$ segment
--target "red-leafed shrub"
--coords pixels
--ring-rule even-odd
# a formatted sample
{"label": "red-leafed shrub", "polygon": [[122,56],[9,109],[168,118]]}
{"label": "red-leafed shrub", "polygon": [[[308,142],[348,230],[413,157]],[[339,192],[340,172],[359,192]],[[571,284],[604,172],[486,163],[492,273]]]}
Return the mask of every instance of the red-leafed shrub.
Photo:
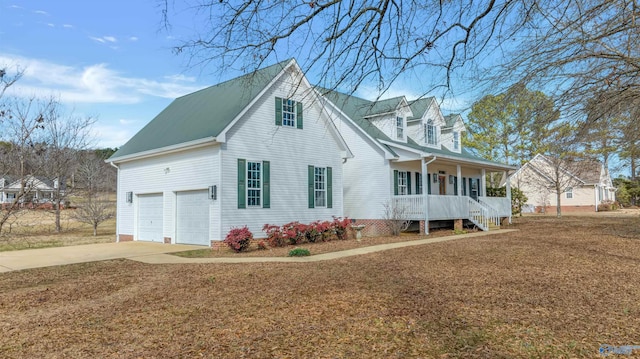
{"label": "red-leafed shrub", "polygon": [[306,238],[305,233],[307,229],[307,226],[298,222],[291,222],[286,224],[282,225],[281,230],[284,234],[288,241],[289,245],[295,245],[303,242]]}
{"label": "red-leafed shrub", "polygon": [[224,243],[225,243],[236,252],[241,252],[247,250],[253,238],[253,235],[249,229],[245,225],[245,227],[231,229],[225,238]]}
{"label": "red-leafed shrub", "polygon": [[283,247],[287,245],[287,240],[283,232],[279,226],[265,224],[262,229],[267,235],[267,241],[271,247]]}
{"label": "red-leafed shrub", "polygon": [[341,240],[345,240],[348,239],[348,233],[349,235],[348,229],[351,222],[350,219],[346,218],[336,217],[334,215],[332,224],[336,237]]}
{"label": "red-leafed shrub", "polygon": [[257,246],[259,250],[266,250],[267,248],[267,244],[264,240],[260,240],[257,242]]}

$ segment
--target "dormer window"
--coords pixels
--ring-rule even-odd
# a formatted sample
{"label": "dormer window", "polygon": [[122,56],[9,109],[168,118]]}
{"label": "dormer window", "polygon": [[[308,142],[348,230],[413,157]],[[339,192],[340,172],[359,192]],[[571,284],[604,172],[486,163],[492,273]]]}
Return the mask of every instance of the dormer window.
{"label": "dormer window", "polygon": [[404,118],[402,117],[396,117],[396,138],[399,140],[403,140],[404,138]]}
{"label": "dormer window", "polygon": [[453,146],[454,150],[459,150],[460,148],[460,143],[459,132],[455,131],[453,131]]}
{"label": "dormer window", "polygon": [[437,145],[437,128],[432,119],[429,119],[425,125],[425,138],[426,144],[431,145]]}

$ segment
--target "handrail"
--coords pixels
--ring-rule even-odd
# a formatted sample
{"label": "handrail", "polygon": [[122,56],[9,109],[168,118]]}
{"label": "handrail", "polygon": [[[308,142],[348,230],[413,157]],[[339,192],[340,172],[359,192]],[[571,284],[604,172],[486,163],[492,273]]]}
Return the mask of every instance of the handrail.
{"label": "handrail", "polygon": [[484,231],[489,231],[489,220],[487,210],[483,205],[469,197],[469,220],[477,226]]}
{"label": "handrail", "polygon": [[479,203],[487,209],[487,211],[489,218],[490,222],[496,225],[496,226],[500,226],[500,216],[499,211],[490,205],[486,202],[479,198],[478,199],[478,203]]}

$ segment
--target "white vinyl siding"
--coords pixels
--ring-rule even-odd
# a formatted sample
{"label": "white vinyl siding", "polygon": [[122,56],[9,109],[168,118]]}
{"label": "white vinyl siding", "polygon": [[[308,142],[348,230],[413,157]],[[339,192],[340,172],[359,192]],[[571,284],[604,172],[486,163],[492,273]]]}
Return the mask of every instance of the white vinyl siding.
{"label": "white vinyl siding", "polygon": [[459,150],[460,148],[460,143],[459,132],[455,131],[453,131],[453,146],[454,150]]}

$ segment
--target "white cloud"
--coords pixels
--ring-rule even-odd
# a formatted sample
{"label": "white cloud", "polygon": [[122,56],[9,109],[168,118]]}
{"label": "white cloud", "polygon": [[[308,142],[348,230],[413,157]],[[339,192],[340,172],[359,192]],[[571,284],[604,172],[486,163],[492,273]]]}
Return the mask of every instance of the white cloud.
{"label": "white cloud", "polygon": [[92,129],[92,137],[94,137],[99,148],[118,148],[125,144],[140,128],[96,124]]}
{"label": "white cloud", "polygon": [[121,119],[119,119],[118,122],[122,125],[128,125],[132,124],[136,122],[135,120]]}
{"label": "white cloud", "polygon": [[169,75],[164,77],[164,78],[173,82],[195,82],[196,80],[196,78],[191,76],[186,76],[182,74],[175,74],[173,75]]}
{"label": "white cloud", "polygon": [[55,27],[55,24],[51,23],[47,23],[47,26],[51,27]]}
{"label": "white cloud", "polygon": [[50,16],[51,15],[47,12],[42,10],[35,10],[34,13],[42,15]]}
{"label": "white cloud", "polygon": [[128,77],[110,68],[104,63],[78,67],[57,64],[48,61],[0,54],[0,64],[6,64],[11,67],[16,65],[25,70],[23,77],[11,90],[20,96],[30,96],[35,95],[44,96],[57,95],[62,102],[71,104],[76,103],[96,103],[126,104],[139,103],[147,96],[172,99],[200,89],[200,87],[185,84],[175,80],[159,81],[135,77]]}
{"label": "white cloud", "polygon": [[116,43],[117,41],[117,39],[115,37],[111,36],[105,36],[99,37],[89,36],[90,39],[100,43],[106,44],[107,43]]}
{"label": "white cloud", "polygon": [[138,41],[138,37],[134,36],[132,36],[128,38],[130,39],[129,40],[133,42]]}
{"label": "white cloud", "polygon": [[74,26],[70,24],[63,24],[63,27],[66,28],[74,28]]}

